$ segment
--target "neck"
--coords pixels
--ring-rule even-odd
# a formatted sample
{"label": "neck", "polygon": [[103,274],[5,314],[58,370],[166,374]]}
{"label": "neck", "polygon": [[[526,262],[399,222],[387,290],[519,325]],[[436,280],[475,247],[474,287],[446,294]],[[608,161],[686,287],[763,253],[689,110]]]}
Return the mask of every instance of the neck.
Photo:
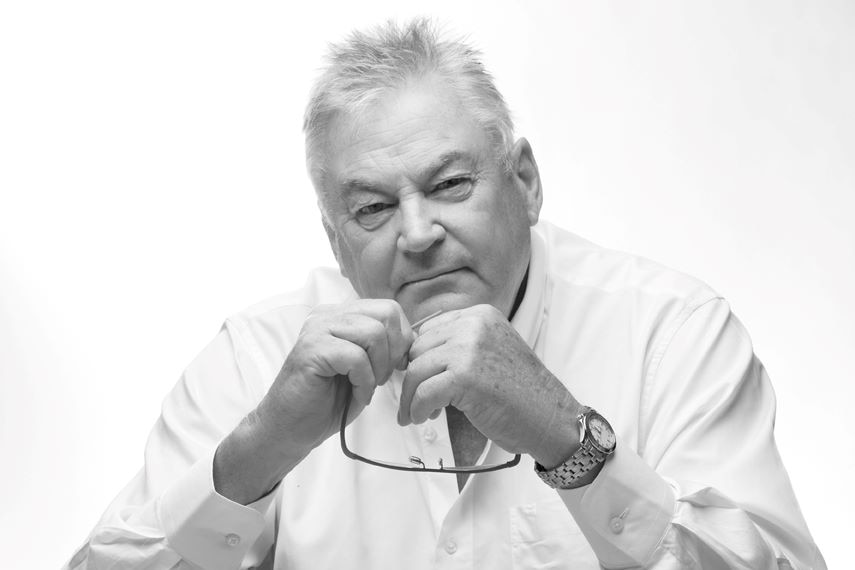
{"label": "neck", "polygon": [[513,305],[508,318],[509,321],[512,320],[522,301],[524,297],[526,291],[528,278],[529,274],[529,266],[527,266],[525,273],[516,294]]}

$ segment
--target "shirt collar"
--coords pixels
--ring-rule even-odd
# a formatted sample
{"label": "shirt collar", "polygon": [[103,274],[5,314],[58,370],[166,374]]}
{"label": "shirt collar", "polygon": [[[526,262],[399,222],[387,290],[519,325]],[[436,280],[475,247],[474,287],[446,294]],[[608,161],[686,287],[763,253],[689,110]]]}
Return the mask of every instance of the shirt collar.
{"label": "shirt collar", "polygon": [[532,227],[531,234],[531,254],[525,295],[511,322],[514,328],[533,350],[543,319],[543,311],[546,286],[546,279],[545,260],[546,254],[543,239]]}

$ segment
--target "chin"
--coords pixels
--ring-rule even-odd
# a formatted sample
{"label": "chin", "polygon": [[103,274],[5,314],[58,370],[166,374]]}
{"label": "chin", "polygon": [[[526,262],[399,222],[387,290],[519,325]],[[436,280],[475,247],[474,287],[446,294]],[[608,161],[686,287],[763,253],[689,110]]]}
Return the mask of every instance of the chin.
{"label": "chin", "polygon": [[496,305],[491,300],[463,293],[452,292],[436,295],[419,301],[405,300],[398,300],[411,323],[424,318],[439,311],[446,312],[463,309],[480,304],[491,304]]}

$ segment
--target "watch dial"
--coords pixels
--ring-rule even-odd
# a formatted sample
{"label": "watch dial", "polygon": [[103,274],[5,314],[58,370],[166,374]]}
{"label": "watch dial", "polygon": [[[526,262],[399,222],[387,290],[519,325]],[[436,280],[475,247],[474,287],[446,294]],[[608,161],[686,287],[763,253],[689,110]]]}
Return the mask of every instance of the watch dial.
{"label": "watch dial", "polygon": [[590,417],[588,422],[589,428],[594,440],[602,449],[608,450],[615,446],[615,437],[613,431],[605,424],[604,420],[598,417]]}

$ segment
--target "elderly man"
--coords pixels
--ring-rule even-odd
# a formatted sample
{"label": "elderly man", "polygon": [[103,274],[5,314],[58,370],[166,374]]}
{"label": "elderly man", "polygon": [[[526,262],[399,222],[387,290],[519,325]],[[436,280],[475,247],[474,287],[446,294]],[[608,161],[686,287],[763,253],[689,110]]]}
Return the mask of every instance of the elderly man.
{"label": "elderly man", "polygon": [[261,303],[227,320],[221,332],[188,368],[167,400],[146,447],[146,466],[118,497],[69,564],[69,568],[534,568],[824,568],[805,525],[772,439],[775,397],[744,330],[720,296],[698,281],[644,260],[601,248],[539,220],[542,186],[531,146],[525,139],[515,140],[506,106],[475,52],[460,41],[440,41],[426,21],[417,20],[402,28],[390,24],[332,47],[329,64],[315,86],[305,119],[307,161],[326,231],[342,272],[315,270],[302,290]]}

